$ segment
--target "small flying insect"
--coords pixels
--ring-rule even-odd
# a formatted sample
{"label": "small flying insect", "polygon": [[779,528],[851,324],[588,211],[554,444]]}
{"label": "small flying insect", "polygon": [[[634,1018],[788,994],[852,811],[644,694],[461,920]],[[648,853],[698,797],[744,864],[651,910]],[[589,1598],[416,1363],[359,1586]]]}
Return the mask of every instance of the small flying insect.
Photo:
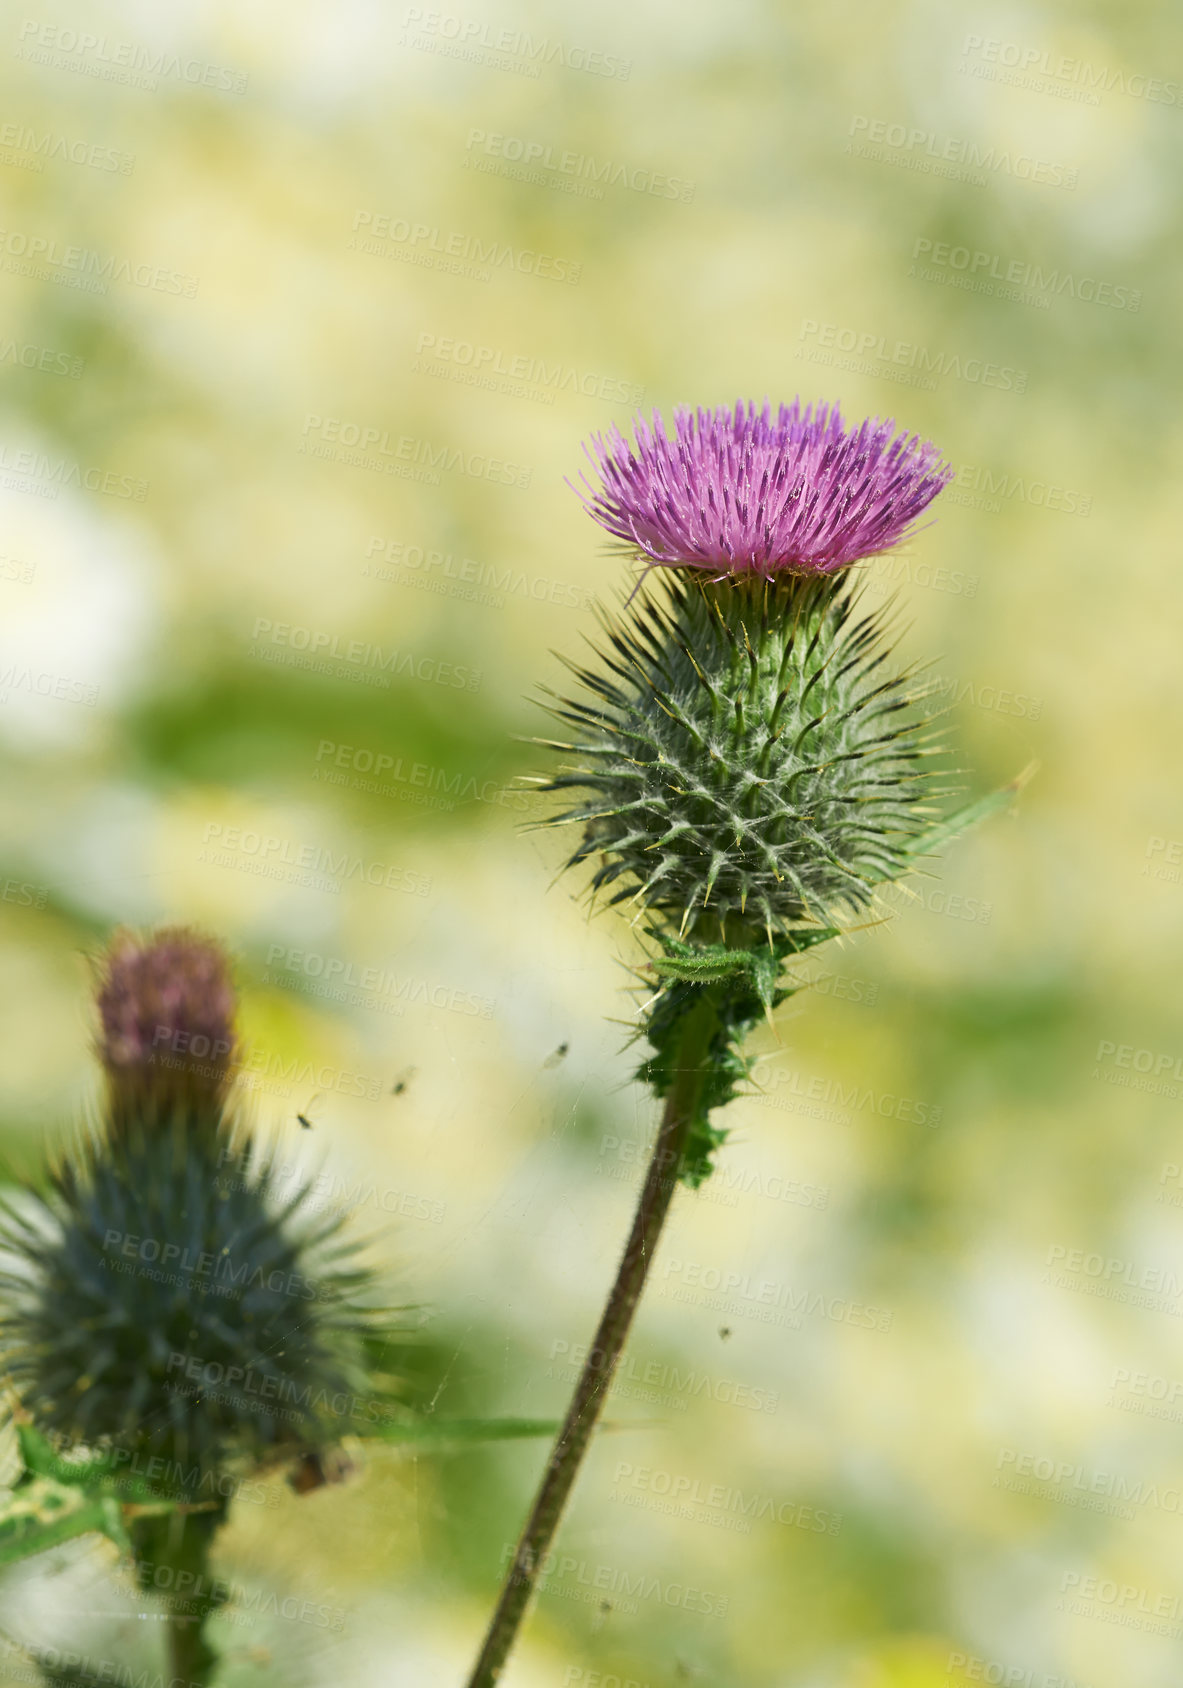
{"label": "small flying insect", "polygon": [[395,1080],[391,1091],[391,1095],[400,1095],[404,1093],[417,1070],[414,1066],[408,1068]]}
{"label": "small flying insect", "polygon": [[564,1040],[542,1063],[543,1069],[549,1069],[558,1065],[569,1053],[569,1043]]}
{"label": "small flying insect", "polygon": [[721,1340],[726,1341],[732,1336],[732,1329],[728,1326],[721,1326],[718,1330],[718,1334]]}
{"label": "small flying insect", "polygon": [[302,1128],[309,1130],[314,1128],[315,1121],[313,1113],[314,1106],[320,1099],[323,1093],[317,1091],[305,1106],[305,1111],[297,1113],[297,1118]]}

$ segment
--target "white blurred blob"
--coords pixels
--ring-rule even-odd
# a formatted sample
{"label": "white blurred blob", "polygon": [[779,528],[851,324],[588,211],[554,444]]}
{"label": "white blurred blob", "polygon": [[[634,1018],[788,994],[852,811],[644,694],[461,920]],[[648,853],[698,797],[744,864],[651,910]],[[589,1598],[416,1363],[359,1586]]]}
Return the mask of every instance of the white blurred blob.
{"label": "white blurred blob", "polygon": [[134,785],[109,783],[89,787],[74,803],[47,816],[48,824],[38,844],[38,865],[52,884],[68,885],[73,903],[104,919],[146,924],[159,918],[168,890],[167,879],[157,863],[155,846],[163,803],[148,790]]}
{"label": "white blurred blob", "polygon": [[[112,498],[62,488],[55,499],[0,486],[0,553],[4,560],[0,584],[0,735],[15,747],[37,752],[53,746],[73,747],[91,737],[96,719],[118,706],[132,691],[158,617],[152,561],[144,531],[125,516]],[[73,462],[69,452],[37,442],[33,448],[52,465]],[[2,444],[10,462],[33,442],[8,435]]]}

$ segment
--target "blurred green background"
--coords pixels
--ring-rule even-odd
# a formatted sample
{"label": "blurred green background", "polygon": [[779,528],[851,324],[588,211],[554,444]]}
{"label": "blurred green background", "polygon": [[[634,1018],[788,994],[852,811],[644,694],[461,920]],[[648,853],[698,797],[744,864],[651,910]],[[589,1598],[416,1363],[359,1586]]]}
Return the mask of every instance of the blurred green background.
{"label": "blurred green background", "polygon": [[[136,6],[11,10],[0,31],[3,338],[0,478],[2,1143],[8,1180],[34,1178],[94,1097],[86,960],[114,924],[195,921],[226,937],[238,955],[257,1111],[368,1232],[397,1299],[423,1309],[407,1364],[407,1402],[444,1414],[558,1414],[616,1261],[653,1115],[631,1076],[624,922],[588,916],[512,778],[539,765],[532,688],[553,683],[627,577],[568,489],[586,435],[653,406],[801,395],[888,417],[936,441],[959,472],[927,528],[896,557],[867,565],[876,592],[898,591],[905,653],[935,660],[973,791],[1040,764],[1017,813],[960,843],[890,922],[810,966],[819,982],[784,1008],[713,1184],[679,1201],[612,1405],[506,1688],[958,1688],[971,1681],[1062,1688],[1174,1688],[1183,1655],[1183,1415],[1179,971],[1183,910],[1183,800],[1179,779],[1179,193],[1183,34],[1166,9],[1141,3],[656,6],[464,3],[462,12],[343,4]],[[544,1454],[532,1443],[444,1454],[372,1455],[349,1484],[235,1513],[219,1568],[249,1592],[225,1627],[225,1682],[449,1688],[463,1680]],[[0,1578],[2,1635],[151,1668],[159,1642],[107,1547],[88,1542]],[[342,1614],[336,1628],[296,1616],[303,1600]],[[18,1648],[3,1681],[30,1679]]]}

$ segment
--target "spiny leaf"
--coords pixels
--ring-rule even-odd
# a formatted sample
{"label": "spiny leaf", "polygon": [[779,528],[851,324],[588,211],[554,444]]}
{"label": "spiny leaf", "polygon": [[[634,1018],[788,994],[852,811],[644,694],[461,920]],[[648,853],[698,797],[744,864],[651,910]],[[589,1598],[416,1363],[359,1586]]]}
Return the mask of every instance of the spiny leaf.
{"label": "spiny leaf", "polygon": [[1036,771],[1038,764],[1032,763],[1006,785],[963,807],[933,825],[911,841],[907,847],[908,855],[913,859],[932,854],[991,815],[1010,808]]}

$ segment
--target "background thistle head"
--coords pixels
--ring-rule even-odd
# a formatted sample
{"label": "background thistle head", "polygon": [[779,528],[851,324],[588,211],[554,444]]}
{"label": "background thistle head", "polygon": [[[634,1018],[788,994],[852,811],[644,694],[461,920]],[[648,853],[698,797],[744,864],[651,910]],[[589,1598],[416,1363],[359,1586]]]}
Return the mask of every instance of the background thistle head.
{"label": "background thistle head", "polygon": [[[97,993],[108,1094],[102,1126],[75,1144],[52,1170],[47,1193],[8,1213],[0,1243],[8,1257],[2,1327],[5,1365],[22,1406],[41,1430],[68,1444],[112,1446],[157,1462],[162,1489],[207,1497],[219,1474],[332,1444],[355,1426],[374,1392],[366,1368],[366,1341],[378,1328],[367,1308],[373,1285],[353,1245],[340,1239],[341,1220],[310,1211],[309,1189],[284,1177],[228,1098],[236,1039],[228,962],[219,945],[188,932],[169,930],[141,939],[118,935],[100,971]],[[186,1036],[195,1061],[161,1068],[154,1058],[169,1043],[161,1030]]]}

